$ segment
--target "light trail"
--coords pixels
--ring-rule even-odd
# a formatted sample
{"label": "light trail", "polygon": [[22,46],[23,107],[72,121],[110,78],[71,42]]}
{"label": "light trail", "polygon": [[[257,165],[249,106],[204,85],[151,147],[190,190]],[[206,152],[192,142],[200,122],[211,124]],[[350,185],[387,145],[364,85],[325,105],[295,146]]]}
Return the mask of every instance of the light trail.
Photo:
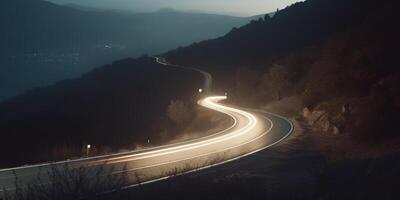
{"label": "light trail", "polygon": [[[0,170],[0,194],[2,189],[13,190],[15,183],[15,174],[18,178],[19,184],[28,184],[36,180],[38,173],[45,171],[50,171],[55,167],[61,167],[67,165],[70,169],[74,169],[82,167],[89,168],[96,168],[98,165],[112,171],[106,174],[100,174],[103,178],[111,175],[125,173],[131,178],[138,174],[147,178],[144,180],[140,180],[141,184],[146,183],[150,183],[170,176],[164,173],[185,166],[191,166],[178,173],[182,174],[195,171],[235,160],[251,154],[276,144],[281,141],[289,135],[293,129],[292,124],[284,118],[274,115],[266,113],[261,114],[253,111],[246,111],[238,107],[224,105],[219,103],[227,98],[226,96],[210,96],[198,101],[199,105],[215,111],[223,113],[232,119],[233,123],[224,130],[217,133],[188,141],[140,150],[116,154],[51,163],[20,167]],[[188,68],[202,73],[206,79],[205,90],[209,90],[209,85],[212,81],[211,75],[206,72],[192,68]],[[133,178],[131,183],[125,187],[135,186],[139,181]],[[159,58],[155,58],[157,62],[164,65],[169,66],[169,64]],[[46,184],[51,184],[49,177],[43,176],[42,181],[48,180]],[[274,126],[275,121],[284,126]],[[215,160],[215,163],[210,163],[210,160]],[[173,67],[186,68],[175,65]]]}
{"label": "light trail", "polygon": [[[135,154],[136,155],[126,156],[112,159],[102,160],[98,162],[103,163],[104,162],[108,164],[117,163],[117,162],[109,162],[113,160],[118,160],[118,162],[126,162],[131,161],[149,158],[171,154],[179,152],[186,151],[208,146],[209,145],[220,143],[240,136],[252,130],[257,124],[257,120],[255,116],[249,113],[243,111],[218,104],[216,102],[226,99],[226,96],[215,96],[209,97],[199,101],[199,105],[201,105],[210,109],[221,112],[230,116],[233,116],[226,111],[236,112],[246,117],[249,122],[243,127],[239,129],[223,135],[217,137],[181,145],[172,147],[169,147],[157,150]],[[234,124],[237,124],[237,119],[233,117]],[[124,160],[119,160],[122,158]]]}

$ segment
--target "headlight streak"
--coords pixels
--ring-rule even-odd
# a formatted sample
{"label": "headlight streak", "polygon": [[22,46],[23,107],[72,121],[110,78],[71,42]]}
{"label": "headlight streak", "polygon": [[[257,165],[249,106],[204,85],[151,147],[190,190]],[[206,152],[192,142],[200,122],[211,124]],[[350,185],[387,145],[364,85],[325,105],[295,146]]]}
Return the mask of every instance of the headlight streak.
{"label": "headlight streak", "polygon": [[[236,160],[243,157],[247,156],[272,146],[282,141],[292,133],[293,129],[293,125],[289,120],[271,113],[264,113],[270,115],[268,118],[263,115],[257,114],[252,114],[253,110],[248,112],[241,109],[219,104],[219,102],[226,99],[226,96],[211,96],[198,101],[199,105],[228,115],[233,121],[232,125],[226,129],[210,135],[195,139],[167,145],[101,156],[77,159],[51,163],[47,163],[6,169],[0,169],[0,183],[6,188],[12,189],[12,187],[5,187],[9,184],[12,186],[16,173],[19,178],[31,179],[38,176],[36,174],[42,170],[50,169],[55,166],[65,166],[67,163],[71,169],[81,167],[104,166],[113,169],[112,173],[102,174],[101,177],[132,171],[138,171],[148,178],[139,184],[136,183],[122,188],[123,189],[154,182],[171,177],[161,173],[161,170],[168,170],[186,163],[199,162],[198,167],[191,167],[179,173],[178,175],[190,173]],[[182,67],[177,65],[170,65],[160,58],[156,58],[157,63],[167,66],[171,66],[194,70],[203,74],[206,80],[205,89],[206,91],[211,84],[212,78],[210,74],[195,68]],[[154,170],[149,168],[154,168],[162,174],[151,174],[147,169]],[[277,128],[281,126],[274,126],[274,121],[278,124],[285,124],[286,129]],[[216,159],[216,163],[203,163],[209,159]],[[267,128],[265,121],[260,119],[261,115],[271,125]],[[120,168],[123,164],[130,166],[126,169]],[[273,127],[279,131],[272,131]],[[224,157],[219,157],[221,153]],[[266,135],[270,133],[274,133],[271,135]],[[261,111],[255,111],[257,113]]]}
{"label": "headlight streak", "polygon": [[[256,126],[257,120],[255,116],[247,112],[237,109],[225,106],[215,103],[226,99],[226,96],[215,96],[209,97],[199,101],[199,104],[205,107],[221,112],[225,114],[229,114],[227,111],[238,113],[247,118],[249,122],[243,127],[238,130],[231,132],[215,138],[178,146],[161,149],[153,151],[145,152],[137,154],[130,156],[116,158],[112,160],[108,159],[109,160],[98,161],[97,165],[98,164],[113,164],[121,162],[125,162],[137,160],[165,155],[194,149],[226,141],[240,136],[247,133]],[[233,118],[236,125],[237,123],[237,119]]]}
{"label": "headlight streak", "polygon": [[[230,147],[216,151],[204,154],[198,155],[197,156],[184,159],[176,160],[172,161],[149,166],[141,167],[127,170],[119,171],[112,174],[115,174],[122,173],[132,171],[149,168],[160,166],[168,164],[180,162],[193,159],[196,158],[203,157],[219,153],[223,152],[240,147],[251,143],[256,141],[260,139],[270,132],[272,130],[273,126],[273,124],[271,120],[267,118],[264,117],[271,125],[269,129],[267,130],[262,134],[253,139],[252,140],[242,144]],[[214,165],[213,166],[224,163],[227,163],[224,161],[220,161],[222,162],[219,162]],[[235,157],[234,159],[230,159],[230,161],[236,160]],[[249,155],[251,154],[247,154],[245,155]]]}

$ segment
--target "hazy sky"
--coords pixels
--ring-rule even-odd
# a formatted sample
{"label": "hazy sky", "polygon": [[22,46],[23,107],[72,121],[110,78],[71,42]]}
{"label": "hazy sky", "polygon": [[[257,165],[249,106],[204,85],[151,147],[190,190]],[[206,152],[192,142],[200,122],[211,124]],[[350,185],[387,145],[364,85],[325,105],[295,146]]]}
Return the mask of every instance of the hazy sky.
{"label": "hazy sky", "polygon": [[248,16],[260,14],[264,14],[269,12],[274,11],[278,8],[283,8],[293,3],[300,1],[301,0],[48,0],[57,3],[71,3],[94,7],[118,9],[131,10],[141,12],[145,12],[158,10],[161,8],[171,8],[188,11],[201,11],[211,13],[215,13],[228,14],[242,16]]}

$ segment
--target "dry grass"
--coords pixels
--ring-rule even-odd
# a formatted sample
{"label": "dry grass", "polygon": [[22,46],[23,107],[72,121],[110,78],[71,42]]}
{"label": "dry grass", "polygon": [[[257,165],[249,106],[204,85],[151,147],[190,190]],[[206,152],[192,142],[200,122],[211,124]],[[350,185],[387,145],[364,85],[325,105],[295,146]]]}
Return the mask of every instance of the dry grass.
{"label": "dry grass", "polygon": [[176,137],[168,143],[173,143],[185,141],[202,137],[216,133],[225,129],[230,126],[232,123],[231,119],[227,116],[221,113],[216,112],[205,108],[199,108],[196,118],[183,129],[179,135],[178,133]]}
{"label": "dry grass", "polygon": [[103,167],[93,168],[84,168],[72,169],[67,165],[60,167],[53,167],[48,171],[38,173],[34,181],[27,183],[22,183],[17,175],[15,175],[15,185],[13,190],[1,189],[0,192],[0,200],[52,200],[56,199],[61,200],[84,199],[89,198],[93,198],[102,193],[120,188],[127,184],[127,177],[124,173],[117,175],[109,175],[114,169],[109,169],[105,170]]}

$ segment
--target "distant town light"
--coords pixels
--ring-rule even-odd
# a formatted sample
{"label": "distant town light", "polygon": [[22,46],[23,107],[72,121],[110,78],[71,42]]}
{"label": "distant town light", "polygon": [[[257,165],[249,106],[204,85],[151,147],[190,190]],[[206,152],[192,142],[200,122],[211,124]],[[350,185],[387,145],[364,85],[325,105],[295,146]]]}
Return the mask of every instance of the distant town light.
{"label": "distant town light", "polygon": [[200,92],[198,93],[202,93],[203,91],[204,90],[200,88],[198,91]]}
{"label": "distant town light", "polygon": [[91,147],[90,143],[89,145],[88,143],[87,148],[90,149]]}

